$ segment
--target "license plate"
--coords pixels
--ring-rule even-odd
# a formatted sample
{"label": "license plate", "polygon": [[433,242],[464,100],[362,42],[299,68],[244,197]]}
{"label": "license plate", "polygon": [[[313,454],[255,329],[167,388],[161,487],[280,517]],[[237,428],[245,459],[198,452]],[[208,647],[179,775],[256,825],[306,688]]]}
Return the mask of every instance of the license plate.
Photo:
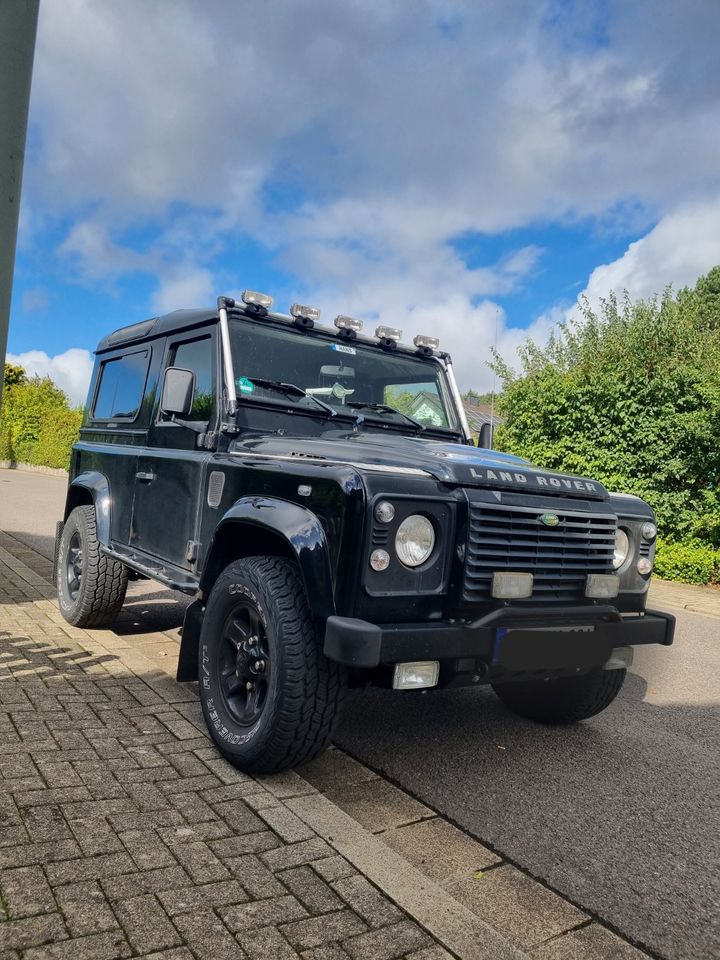
{"label": "license plate", "polygon": [[510,671],[555,670],[569,668],[588,668],[603,665],[611,654],[612,642],[595,630],[595,625],[565,625],[554,627],[533,627],[501,628],[497,629],[493,659],[494,665]]}

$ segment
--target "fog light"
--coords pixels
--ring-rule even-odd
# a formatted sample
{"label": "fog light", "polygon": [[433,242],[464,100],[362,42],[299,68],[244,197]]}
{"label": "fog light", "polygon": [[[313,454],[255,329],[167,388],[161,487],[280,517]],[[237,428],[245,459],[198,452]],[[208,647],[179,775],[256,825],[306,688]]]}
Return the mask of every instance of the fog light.
{"label": "fog light", "polygon": [[437,684],[439,676],[439,661],[425,661],[423,662],[415,662],[399,663],[395,665],[393,675],[393,689],[418,689],[432,687]]}
{"label": "fog light", "polygon": [[533,590],[533,575],[528,573],[495,572],[493,575],[492,596],[496,598],[507,599],[519,599],[531,597]]}
{"label": "fog light", "polygon": [[311,321],[318,320],[321,314],[320,308],[302,304],[296,303],[291,305],[290,312],[295,319],[303,319]]}
{"label": "fog light", "polygon": [[643,557],[638,561],[637,566],[637,571],[642,575],[649,575],[652,571],[653,565],[650,559]]}
{"label": "fog light", "polygon": [[387,326],[378,326],[376,329],[375,334],[378,339],[396,342],[400,341],[403,332],[400,329]]}
{"label": "fog light", "polygon": [[611,599],[617,597],[619,591],[620,579],[618,575],[589,574],[587,578],[586,585],[585,596],[589,598],[600,599]]}
{"label": "fog light", "polygon": [[378,522],[385,523],[390,523],[395,515],[395,508],[389,501],[380,501],[375,508],[375,516]]}
{"label": "fog light", "polygon": [[416,335],[413,340],[413,344],[418,348],[422,348],[432,350],[437,350],[439,347],[439,339],[434,337],[423,335]]}
{"label": "fog light", "polygon": [[272,306],[274,301],[272,296],[261,292],[249,290],[245,289],[242,293],[241,297],[243,302],[248,305],[258,306],[269,310]]}
{"label": "fog light", "polygon": [[373,570],[380,572],[386,570],[389,565],[390,559],[389,553],[387,551],[380,549],[372,551],[370,558],[370,565]]}
{"label": "fog light", "polygon": [[655,523],[648,521],[643,524],[641,530],[642,537],[646,540],[652,541],[656,538],[657,534],[657,528]]}
{"label": "fog light", "polygon": [[340,330],[350,330],[356,332],[362,331],[363,321],[360,319],[343,315],[338,315],[334,321],[335,326]]}

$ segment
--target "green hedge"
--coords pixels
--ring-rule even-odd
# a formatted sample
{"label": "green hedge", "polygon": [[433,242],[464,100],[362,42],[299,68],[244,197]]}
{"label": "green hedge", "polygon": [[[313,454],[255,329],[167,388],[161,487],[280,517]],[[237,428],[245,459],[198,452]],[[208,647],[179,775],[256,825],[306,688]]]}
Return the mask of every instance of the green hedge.
{"label": "green hedge", "polygon": [[15,462],[65,469],[69,467],[72,446],[77,439],[83,415],[82,410],[71,408],[65,395],[49,378],[28,378],[20,368],[6,365],[0,425],[0,460],[9,460]]}
{"label": "green hedge", "polygon": [[655,575],[663,579],[698,584],[716,583],[720,581],[720,551],[700,541],[677,542],[658,540],[655,562]]}

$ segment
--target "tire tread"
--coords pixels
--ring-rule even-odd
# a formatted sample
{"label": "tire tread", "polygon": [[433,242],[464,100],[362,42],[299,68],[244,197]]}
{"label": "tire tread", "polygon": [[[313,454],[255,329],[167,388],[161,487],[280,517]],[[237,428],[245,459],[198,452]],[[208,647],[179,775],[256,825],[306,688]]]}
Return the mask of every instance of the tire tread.
{"label": "tire tread", "polygon": [[[86,628],[111,626],[116,620],[124,603],[128,580],[128,571],[125,565],[101,553],[94,507],[86,505],[73,509],[64,528],[75,518],[83,540],[84,553],[83,578],[79,602],[71,612],[60,607],[66,620],[76,627]],[[60,581],[64,567],[61,542],[57,567],[58,591],[60,591]]]}
{"label": "tire tread", "polygon": [[232,762],[254,772],[275,772],[297,766],[310,760],[327,747],[332,737],[345,694],[346,668],[324,657],[318,632],[312,619],[297,565],[284,558],[255,556],[242,559],[231,564],[216,581],[216,588],[222,589],[226,574],[246,581],[270,595],[274,607],[272,615],[281,624],[285,675],[280,704],[269,741],[262,753],[251,760],[240,759],[221,742],[215,741],[221,751]]}

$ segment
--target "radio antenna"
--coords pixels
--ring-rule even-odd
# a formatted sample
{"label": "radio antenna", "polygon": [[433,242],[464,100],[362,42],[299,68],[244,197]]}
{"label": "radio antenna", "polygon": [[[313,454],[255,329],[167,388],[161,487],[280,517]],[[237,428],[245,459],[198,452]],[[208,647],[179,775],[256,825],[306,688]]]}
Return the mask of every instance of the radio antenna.
{"label": "radio antenna", "polygon": [[[494,416],[496,387],[496,381],[497,377],[495,363],[493,366],[493,383],[491,397],[491,406],[490,439],[490,449],[493,449],[494,437],[494,430],[495,420]],[[494,336],[493,353],[495,360],[497,357],[498,323],[500,309],[496,307],[495,316],[495,325]]]}

